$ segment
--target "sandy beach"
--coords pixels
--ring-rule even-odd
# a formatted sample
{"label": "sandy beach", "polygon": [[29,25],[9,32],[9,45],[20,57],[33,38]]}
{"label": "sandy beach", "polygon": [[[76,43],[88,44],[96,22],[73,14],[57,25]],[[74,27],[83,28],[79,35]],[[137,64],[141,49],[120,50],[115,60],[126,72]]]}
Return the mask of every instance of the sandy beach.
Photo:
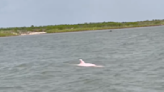
{"label": "sandy beach", "polygon": [[20,35],[36,35],[41,34],[45,34],[47,32],[31,32],[22,34]]}

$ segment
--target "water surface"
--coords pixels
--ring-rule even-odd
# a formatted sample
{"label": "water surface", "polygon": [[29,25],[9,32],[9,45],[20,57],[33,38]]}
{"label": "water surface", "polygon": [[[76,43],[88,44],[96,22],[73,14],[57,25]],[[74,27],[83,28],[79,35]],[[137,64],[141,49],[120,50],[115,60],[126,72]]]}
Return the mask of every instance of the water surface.
{"label": "water surface", "polygon": [[[116,29],[111,32],[108,30],[87,31],[83,32],[58,33],[26,36],[10,37],[1,37],[0,40],[0,92],[164,92],[164,37],[164,26],[160,26],[158,27],[153,27],[121,29]],[[84,67],[80,67],[73,65],[79,63],[78,58],[82,58],[84,61],[101,65],[106,66],[102,68]]]}

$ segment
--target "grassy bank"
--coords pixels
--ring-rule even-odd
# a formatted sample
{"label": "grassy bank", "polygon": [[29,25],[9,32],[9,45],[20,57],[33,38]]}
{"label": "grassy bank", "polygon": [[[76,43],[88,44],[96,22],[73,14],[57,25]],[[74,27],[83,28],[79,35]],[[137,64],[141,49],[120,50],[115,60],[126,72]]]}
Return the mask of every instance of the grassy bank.
{"label": "grassy bank", "polygon": [[4,28],[0,28],[0,37],[9,36],[15,36],[28,33],[31,32],[44,32],[51,33],[68,32],[81,31],[94,30],[111,29],[127,28],[136,27],[142,27],[151,26],[164,25],[164,19],[162,20],[153,20],[149,21],[149,20],[144,21],[128,22],[108,22],[92,23],[76,24],[72,24],[56,25],[40,26],[35,26],[31,25],[31,27],[16,27]]}

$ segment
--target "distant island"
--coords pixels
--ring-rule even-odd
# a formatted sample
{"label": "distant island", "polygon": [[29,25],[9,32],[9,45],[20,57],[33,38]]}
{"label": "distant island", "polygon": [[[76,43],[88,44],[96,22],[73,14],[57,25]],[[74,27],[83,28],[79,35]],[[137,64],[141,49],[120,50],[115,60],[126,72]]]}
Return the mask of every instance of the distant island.
{"label": "distant island", "polygon": [[14,27],[4,28],[0,28],[0,37],[11,36],[30,35],[33,35],[47,33],[53,33],[68,32],[83,31],[92,30],[96,30],[111,29],[109,30],[114,29],[126,28],[139,27],[156,26],[164,25],[164,18],[163,20],[155,19],[153,20],[140,21],[132,22],[105,22],[91,23],[75,24],[69,24],[55,25],[39,26],[30,25],[32,26],[30,27]]}

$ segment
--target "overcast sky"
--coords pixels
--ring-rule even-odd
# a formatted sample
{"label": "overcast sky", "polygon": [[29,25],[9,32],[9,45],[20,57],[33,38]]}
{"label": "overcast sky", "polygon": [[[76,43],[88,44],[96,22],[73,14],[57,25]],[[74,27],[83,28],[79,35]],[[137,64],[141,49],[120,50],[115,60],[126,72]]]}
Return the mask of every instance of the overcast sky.
{"label": "overcast sky", "polygon": [[30,25],[39,26],[47,25],[66,24],[73,24],[89,22],[102,22],[106,21],[107,22],[112,21],[116,22],[135,21],[149,20],[156,19],[164,19],[164,0],[0,0],[0,27],[13,27],[32,26]]}

